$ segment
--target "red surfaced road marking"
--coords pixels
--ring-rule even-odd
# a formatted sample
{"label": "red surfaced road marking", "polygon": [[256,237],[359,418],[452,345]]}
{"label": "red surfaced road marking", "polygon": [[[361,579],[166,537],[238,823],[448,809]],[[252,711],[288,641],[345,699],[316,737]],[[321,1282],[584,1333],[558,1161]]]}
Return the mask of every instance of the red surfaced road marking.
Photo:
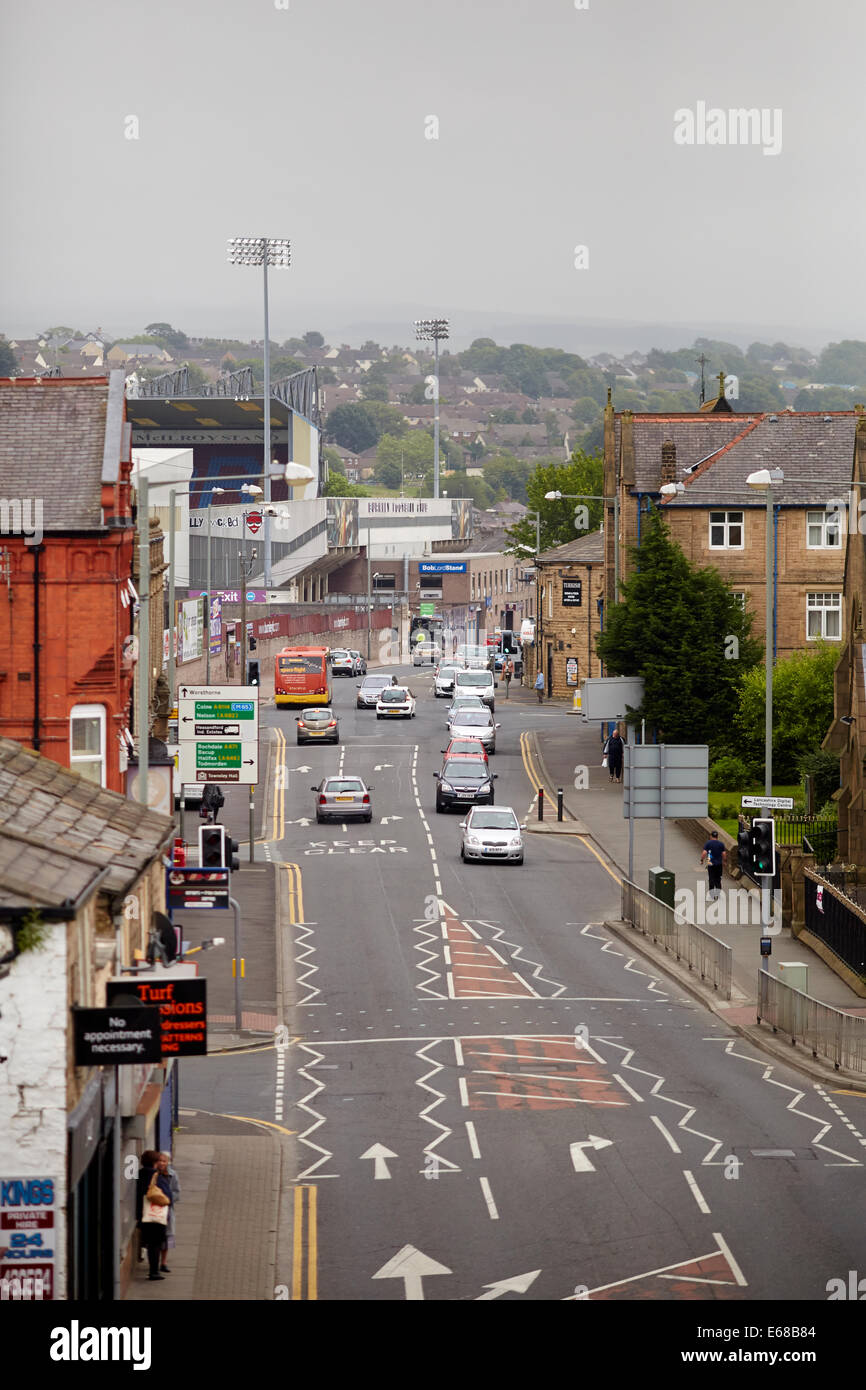
{"label": "red surfaced road marking", "polygon": [[722,1251],[674,1266],[663,1272],[640,1275],[597,1290],[590,1290],[587,1296],[592,1301],[617,1300],[695,1300],[700,1301],[738,1299],[744,1297],[744,1291],[734,1277],[728,1261]]}
{"label": "red surfaced road marking", "polygon": [[461,998],[473,997],[478,998],[504,996],[519,998],[536,997],[535,992],[506,965],[493,950],[480,940],[479,935],[449,912],[443,918],[443,936],[451,948],[452,962],[451,969],[454,997]]}
{"label": "red surfaced road marking", "polygon": [[470,1108],[526,1109],[541,1110],[569,1108],[584,1104],[602,1108],[627,1106],[629,1102],[596,1060],[578,1052],[573,1043],[563,1039],[490,1037],[486,1039],[463,1040],[463,1048]]}

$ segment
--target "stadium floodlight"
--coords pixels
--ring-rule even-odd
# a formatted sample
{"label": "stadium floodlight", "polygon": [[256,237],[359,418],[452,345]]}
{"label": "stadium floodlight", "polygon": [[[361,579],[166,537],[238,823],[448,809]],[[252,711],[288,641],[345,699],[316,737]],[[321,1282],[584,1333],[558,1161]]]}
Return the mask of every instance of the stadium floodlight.
{"label": "stadium floodlight", "polygon": [[439,498],[440,459],[439,454],[439,343],[450,337],[449,322],[448,318],[432,318],[415,320],[416,338],[420,341],[433,341],[434,347],[434,498]]}

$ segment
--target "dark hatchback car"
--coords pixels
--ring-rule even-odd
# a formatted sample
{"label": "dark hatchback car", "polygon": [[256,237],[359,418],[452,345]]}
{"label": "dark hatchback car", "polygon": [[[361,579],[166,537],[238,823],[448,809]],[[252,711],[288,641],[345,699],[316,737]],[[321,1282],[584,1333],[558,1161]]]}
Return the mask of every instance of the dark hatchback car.
{"label": "dark hatchback car", "polygon": [[494,804],[493,782],[497,774],[490,774],[488,763],[483,758],[459,757],[445,760],[440,772],[434,774],[437,780],[436,811],[441,812],[450,807],[477,804]]}
{"label": "dark hatchback car", "polygon": [[331,708],[311,707],[303,710],[296,718],[297,728],[297,744],[318,742],[339,744],[339,723]]}

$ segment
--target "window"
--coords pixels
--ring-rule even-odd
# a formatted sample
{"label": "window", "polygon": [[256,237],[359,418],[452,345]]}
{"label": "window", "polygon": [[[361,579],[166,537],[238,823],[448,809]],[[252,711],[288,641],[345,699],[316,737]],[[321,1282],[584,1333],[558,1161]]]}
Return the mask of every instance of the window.
{"label": "window", "polygon": [[841,639],[841,593],[807,593],[807,640],[814,640],[820,638],[837,641]]}
{"label": "window", "polygon": [[711,511],[709,518],[709,545],[711,549],[744,549],[744,528],[743,523],[744,515],[743,511]]}
{"label": "window", "polygon": [[106,786],[105,765],[105,708],[99,705],[78,705],[70,711],[70,768],[99,786]]}
{"label": "window", "polygon": [[746,606],[746,595],[745,591],[733,591],[733,597],[740,609],[745,610]]}
{"label": "window", "polygon": [[807,548],[814,549],[840,548],[841,544],[841,533],[839,521],[839,511],[828,510],[809,510],[806,515],[807,537]]}

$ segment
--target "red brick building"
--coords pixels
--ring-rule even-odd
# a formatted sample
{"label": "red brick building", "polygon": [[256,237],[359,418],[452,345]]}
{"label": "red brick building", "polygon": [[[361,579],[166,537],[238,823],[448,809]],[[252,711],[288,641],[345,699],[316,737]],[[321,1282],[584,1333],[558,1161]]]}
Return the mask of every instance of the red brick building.
{"label": "red brick building", "polygon": [[130,581],[135,536],[130,493],[130,428],[126,421],[123,372],[100,378],[0,378],[0,732],[112,790],[123,791],[121,736],[130,721],[130,693],[133,671],[129,650],[133,626]]}

